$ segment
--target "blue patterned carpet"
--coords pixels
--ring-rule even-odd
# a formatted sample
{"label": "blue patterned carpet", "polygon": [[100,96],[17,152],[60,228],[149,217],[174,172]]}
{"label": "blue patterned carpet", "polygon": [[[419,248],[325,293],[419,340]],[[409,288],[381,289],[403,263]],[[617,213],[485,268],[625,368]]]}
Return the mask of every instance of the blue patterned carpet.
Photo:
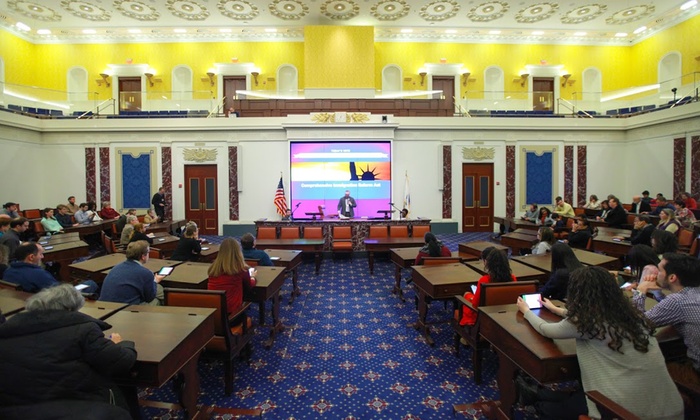
{"label": "blue patterned carpet", "polygon": [[[319,274],[315,276],[313,262],[301,264],[299,282],[303,294],[288,306],[292,280],[287,281],[282,290],[281,318],[286,328],[269,351],[261,346],[268,334],[268,329],[257,329],[251,364],[237,362],[233,394],[229,398],[224,396],[222,364],[202,359],[199,365],[202,392],[199,403],[221,407],[258,408],[263,410],[263,417],[273,419],[440,419],[452,416],[452,405],[499,397],[495,377],[498,362],[494,354],[486,352],[482,386],[473,383],[469,348],[462,347],[459,358],[455,356],[450,324],[439,324],[431,329],[436,345],[430,348],[411,325],[417,318],[413,287],[402,282],[407,302],[403,303],[392,293],[394,267],[387,259],[380,259],[375,265],[375,274],[370,276],[366,257],[355,256],[350,259],[324,259]],[[451,250],[457,250],[457,243],[487,239],[489,234],[451,234],[439,236]],[[429,320],[443,320],[452,316],[452,305],[435,302],[429,307]],[[170,386],[159,389],[144,389],[141,396],[152,400],[176,401]],[[184,413],[143,408],[144,418],[163,419],[182,418]],[[479,413],[462,413],[468,418],[480,418]],[[219,242],[221,237],[210,237],[210,242]],[[233,418],[228,415],[213,418]],[[404,270],[404,280],[409,274]]]}

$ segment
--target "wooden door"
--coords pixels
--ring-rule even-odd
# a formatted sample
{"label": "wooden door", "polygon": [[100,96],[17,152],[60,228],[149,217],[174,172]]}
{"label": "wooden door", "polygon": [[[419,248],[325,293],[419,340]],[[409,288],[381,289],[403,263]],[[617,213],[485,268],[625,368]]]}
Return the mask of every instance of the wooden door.
{"label": "wooden door", "polygon": [[453,76],[432,76],[432,90],[442,90],[443,92],[440,97],[439,109],[448,111],[451,116],[454,111],[454,102],[455,90],[454,86],[455,80]]}
{"label": "wooden door", "polygon": [[532,90],[533,94],[533,110],[546,110],[550,111],[554,109],[554,78],[533,78]]}
{"label": "wooden door", "polygon": [[141,95],[141,77],[119,77],[119,107],[120,111],[141,111],[142,106]]}
{"label": "wooden door", "polygon": [[196,222],[199,228],[199,233],[209,235],[218,235],[218,212],[217,205],[218,201],[217,192],[217,165],[185,165],[185,214],[186,220],[192,220]]}
{"label": "wooden door", "polygon": [[[246,90],[246,76],[227,76],[223,78],[224,89],[223,93],[225,97],[224,110],[230,109],[233,105],[233,100],[236,99],[236,91],[242,91]],[[238,99],[245,99],[245,95],[243,94],[238,95]]]}
{"label": "wooden door", "polygon": [[462,168],[463,178],[463,187],[462,232],[491,232],[493,229],[493,193],[494,189],[493,176],[493,164],[489,163],[480,164],[464,163]]}

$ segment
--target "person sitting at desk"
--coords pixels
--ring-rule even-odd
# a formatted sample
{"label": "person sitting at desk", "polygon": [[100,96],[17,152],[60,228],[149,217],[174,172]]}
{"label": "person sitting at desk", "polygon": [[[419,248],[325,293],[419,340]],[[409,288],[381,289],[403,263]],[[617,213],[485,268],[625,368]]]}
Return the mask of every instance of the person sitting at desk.
{"label": "person sitting at desk", "polygon": [[690,210],[694,210],[698,208],[697,203],[697,202],[692,196],[689,192],[684,192],[680,194],[680,199],[684,201],[685,205],[686,208]]}
{"label": "person sitting at desk", "polygon": [[120,245],[127,245],[130,241],[130,239],[134,230],[134,225],[139,223],[137,216],[133,215],[126,215],[126,224],[121,231],[120,240]]}
{"label": "person sitting at desk", "polygon": [[146,234],[145,231],[146,229],[144,224],[140,223],[136,223],[134,226],[131,237],[129,243],[141,240],[147,241],[151,246],[153,243],[153,239]]}
{"label": "person sitting at desk", "polygon": [[[549,299],[543,298],[543,307],[565,319],[557,323],[549,323],[532,311],[520,296],[517,300],[518,309],[539,334],[552,339],[565,339],[572,338],[576,340],[576,353],[581,373],[581,383],[584,391],[596,390],[641,418],[666,419],[683,418],[683,402],[666,368],[663,355],[653,334],[653,328],[644,318],[642,313],[633,308],[609,272],[603,268],[594,266],[578,269],[571,273],[567,295],[567,309],[555,306]],[[532,389],[518,381],[523,399],[532,401],[542,417],[564,419],[575,419],[583,413],[593,418],[601,418],[596,405],[586,399],[584,392],[580,391],[564,395],[561,399],[547,401],[546,397],[552,394],[562,394],[547,390]],[[654,384],[652,392],[640,392],[639,384]]]}
{"label": "person sitting at desk", "polygon": [[535,223],[540,226],[551,226],[554,224],[554,220],[551,217],[551,211],[546,207],[541,207],[536,218]]}
{"label": "person sitting at desk", "polygon": [[607,216],[611,209],[607,200],[603,200],[602,202],[601,200],[601,209],[600,213],[596,216],[596,220],[604,220]]}
{"label": "person sitting at desk", "polygon": [[652,234],[651,245],[655,253],[661,258],[664,253],[678,252],[678,239],[676,235],[668,231],[664,230],[655,229]]}
{"label": "person sitting at desk", "polygon": [[555,205],[554,212],[563,217],[576,217],[575,213],[571,205],[565,202],[561,196],[555,197]]}
{"label": "person sitting at desk", "polygon": [[10,229],[5,232],[1,238],[0,236],[0,245],[4,245],[7,246],[10,260],[15,259],[15,250],[19,247],[21,242],[20,237],[29,227],[29,222],[26,218],[20,217],[10,221]]}
{"label": "person sitting at desk", "polygon": [[52,234],[56,233],[63,232],[63,227],[54,216],[54,209],[50,208],[44,208],[44,216],[41,220],[41,224],[46,232]]}
{"label": "person sitting at desk", "polygon": [[[512,273],[506,253],[493,247],[487,247],[482,252],[481,259],[484,264],[484,269],[487,273],[479,279],[474,293],[470,292],[465,293],[464,298],[469,301],[475,310],[478,309],[481,292],[481,285],[488,283],[501,283],[518,281]],[[459,325],[474,325],[477,318],[477,311],[465,310]],[[459,311],[455,311],[456,317]]]}
{"label": "person sitting at desk", "polygon": [[149,224],[158,223],[159,219],[155,212],[155,211],[152,207],[148,209],[148,210],[144,217],[144,223]]}
{"label": "person sitting at desk", "polygon": [[262,250],[255,249],[256,240],[253,235],[249,233],[245,233],[240,239],[241,242],[242,252],[244,259],[253,259],[258,260],[258,265],[263,266],[274,266],[268,254]]}
{"label": "person sitting at desk", "polygon": [[[687,360],[679,363],[671,362],[666,365],[672,378],[681,382],[700,386],[700,260],[686,254],[674,253],[665,253],[658,267],[658,274],[645,276],[639,284],[633,302],[640,311],[644,311],[644,316],[656,326],[660,327],[670,325],[682,336],[687,349]],[[664,289],[672,292],[664,297],[659,303],[649,310],[645,311],[645,300],[647,292],[657,289]]]}
{"label": "person sitting at desk", "polygon": [[[39,244],[32,242],[22,244],[18,247],[15,253],[15,257],[17,261],[13,262],[5,272],[3,280],[20,286],[23,291],[31,293],[35,293],[46,288],[60,284],[52,275],[41,266],[42,261],[44,257],[44,248]],[[93,280],[86,280],[80,284],[87,286],[82,292],[89,294],[96,294],[100,288]]]}
{"label": "person sitting at desk", "polygon": [[586,249],[589,241],[593,235],[589,220],[583,217],[577,219],[575,224],[572,226],[572,230],[567,239],[562,242],[567,244],[573,248]]}
{"label": "person sitting at desk", "polygon": [[684,227],[692,229],[692,225],[696,224],[696,218],[693,212],[687,206],[686,202],[680,199],[675,201],[676,206],[675,217],[682,227]]}
{"label": "person sitting at desk", "polygon": [[[531,203],[528,207],[525,212],[520,219],[535,223],[538,215],[538,205],[535,203]],[[506,228],[505,224],[499,224],[499,234],[494,235],[492,239],[497,239],[501,236],[506,233]]]}
{"label": "person sitting at desk", "polygon": [[648,201],[647,202],[643,201],[640,196],[633,196],[631,208],[630,213],[636,214],[643,213],[647,213],[651,211],[651,207]]}
{"label": "person sitting at desk", "polygon": [[76,200],[75,196],[72,196],[68,197],[67,202],[65,205],[68,209],[67,214],[69,215],[73,215],[79,210],[79,206],[76,204]]}
{"label": "person sitting at desk", "polygon": [[[241,249],[237,241],[232,238],[225,238],[221,244],[219,252],[215,260],[210,267],[208,271],[209,278],[207,286],[209,290],[224,290],[226,293],[227,309],[229,314],[237,312],[242,305],[244,293],[251,290],[256,284],[254,276],[250,275],[249,267],[245,263]],[[245,313],[244,315],[233,321],[230,325],[235,325],[241,323],[245,318]]]}
{"label": "person sitting at desk", "polygon": [[613,239],[625,240],[629,240],[632,245],[644,244],[645,245],[651,246],[651,237],[656,227],[651,222],[650,216],[642,214],[635,217],[632,232],[629,238],[621,236],[613,236]]}
{"label": "person sitting at desk", "polygon": [[68,214],[68,206],[61,204],[57,206],[58,214],[54,214],[54,216],[59,223],[63,228],[75,226],[78,226],[78,224],[73,222],[73,220],[70,214]]}
{"label": "person sitting at desk", "polygon": [[11,219],[5,215],[1,215],[6,217],[0,217],[0,239],[10,228],[10,224],[12,219]]}
{"label": "person sitting at desk", "polygon": [[26,300],[26,310],[15,315],[0,326],[0,368],[4,374],[0,376],[0,418],[70,418],[129,419],[127,402],[111,376],[127,376],[136,360],[135,342],[123,340],[116,331],[108,337],[102,332],[111,328],[109,324],[79,312],[84,303],[84,297],[70,284],[62,284],[43,290]]}
{"label": "person sitting at desk", "polygon": [[426,232],[424,236],[425,245],[421,248],[415,260],[415,265],[423,265],[423,257],[449,257],[452,255],[450,250],[440,241],[436,237],[432,232]]}
{"label": "person sitting at desk", "polygon": [[117,219],[121,216],[120,215],[116,210],[112,208],[111,203],[108,201],[103,201],[102,204],[102,208],[100,212],[100,216],[105,220]]}
{"label": "person sitting at desk", "polygon": [[87,225],[93,222],[95,215],[93,214],[91,215],[87,213],[88,208],[87,203],[81,203],[79,206],[79,210],[74,215],[75,220],[78,225]]}
{"label": "person sitting at desk", "polygon": [[595,194],[593,194],[589,197],[589,201],[584,205],[584,209],[599,210],[601,209],[601,202]]}
{"label": "person sitting at desk", "polygon": [[663,195],[658,195],[656,201],[656,208],[650,213],[648,214],[655,216],[660,216],[661,211],[664,209],[671,209],[674,213],[676,209],[674,205],[669,202]]}
{"label": "person sitting at desk", "polygon": [[679,222],[675,219],[675,215],[673,211],[667,208],[661,209],[660,215],[660,220],[656,228],[660,230],[664,230],[672,233],[677,234],[677,232],[681,227]]}
{"label": "person sitting at desk", "polygon": [[165,276],[155,274],[143,266],[149,259],[149,244],[145,241],[136,241],[128,244],[126,251],[126,260],[112,268],[103,283],[100,301],[117,302],[133,305],[145,305],[160,306],[164,300],[163,287],[159,284]]}
{"label": "person sitting at desk", "polygon": [[136,216],[136,209],[130,208],[127,212],[126,214],[122,215],[116,220],[115,224],[117,232],[121,234],[124,228],[127,224],[127,218],[131,215]]}
{"label": "person sitting at desk", "polygon": [[4,214],[8,216],[13,219],[19,218],[20,216],[18,212],[18,204],[13,202],[9,202],[4,204],[2,210],[0,210],[0,214]]}
{"label": "person sitting at desk", "polygon": [[94,202],[87,202],[87,206],[88,206],[87,212],[88,216],[93,217],[92,221],[94,222],[98,222],[103,221],[103,219],[99,214],[99,213],[96,209],[96,203]]}
{"label": "person sitting at desk", "polygon": [[188,224],[185,229],[184,233],[180,238],[177,246],[171,258],[172,260],[183,261],[192,261],[197,260],[201,252],[201,243],[198,236],[198,228],[196,224]]}
{"label": "person sitting at desk", "polygon": [[562,243],[555,243],[552,248],[551,254],[551,260],[550,277],[546,284],[541,288],[540,292],[543,297],[560,300],[565,299],[570,276],[570,273],[579,268],[584,266],[578,259],[570,246]]}
{"label": "person sitting at desk", "polygon": [[603,220],[607,223],[609,227],[620,228],[627,223],[627,213],[624,208],[620,204],[619,199],[613,196],[609,201],[610,210],[606,216]]}
{"label": "person sitting at desk", "polygon": [[545,254],[551,250],[552,245],[555,241],[554,233],[552,229],[548,227],[543,227],[538,229],[537,236],[538,242],[532,246],[531,251],[532,255],[540,255]]}
{"label": "person sitting at desk", "polygon": [[292,213],[291,209],[287,208],[285,211],[284,217],[283,215],[281,219],[283,221],[291,221],[292,219]]}

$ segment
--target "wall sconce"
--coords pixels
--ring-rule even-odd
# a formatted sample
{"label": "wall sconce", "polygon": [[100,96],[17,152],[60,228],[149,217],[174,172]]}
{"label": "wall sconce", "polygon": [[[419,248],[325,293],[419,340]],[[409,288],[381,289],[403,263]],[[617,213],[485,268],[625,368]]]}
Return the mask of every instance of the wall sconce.
{"label": "wall sconce", "polygon": [[530,74],[525,73],[520,75],[520,79],[521,87],[524,87],[526,82],[527,82],[529,75]]}
{"label": "wall sconce", "polygon": [[144,74],[148,81],[151,87],[155,86],[154,85],[154,81],[153,80],[154,74],[152,73],[146,73]]}
{"label": "wall sconce", "polygon": [[570,74],[565,74],[561,76],[563,80],[562,85],[560,86],[564,87],[567,83],[572,75]]}
{"label": "wall sconce", "polygon": [[463,86],[465,86],[466,87],[468,82],[469,76],[472,74],[469,72],[464,72],[463,74],[462,72],[463,82]]}
{"label": "wall sconce", "polygon": [[215,73],[211,72],[207,72],[207,75],[209,79],[211,86],[214,86],[215,82],[214,79]]}
{"label": "wall sconce", "polygon": [[105,87],[110,87],[111,85],[109,81],[108,80],[109,75],[105,73],[101,73],[100,76],[103,79],[99,80],[101,79],[96,80],[96,81],[99,87],[103,83],[107,86]]}
{"label": "wall sconce", "polygon": [[258,80],[259,72],[255,71],[250,73],[253,76],[254,80],[256,86],[258,86]]}
{"label": "wall sconce", "polygon": [[420,72],[419,74],[421,78],[421,86],[425,85],[424,84],[425,77],[427,74],[427,72]]}

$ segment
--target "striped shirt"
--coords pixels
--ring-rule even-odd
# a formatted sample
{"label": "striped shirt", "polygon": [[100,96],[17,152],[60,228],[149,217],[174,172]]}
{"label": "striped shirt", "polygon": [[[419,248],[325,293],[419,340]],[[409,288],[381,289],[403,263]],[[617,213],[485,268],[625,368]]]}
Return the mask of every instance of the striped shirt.
{"label": "striped shirt", "polygon": [[[667,296],[651,309],[645,312],[645,316],[658,327],[672,325],[682,337],[687,348],[687,355],[692,362],[695,369],[700,372],[700,287],[686,287],[676,293],[673,293]],[[645,295],[640,294],[634,297],[634,303],[640,310],[644,310]]]}

